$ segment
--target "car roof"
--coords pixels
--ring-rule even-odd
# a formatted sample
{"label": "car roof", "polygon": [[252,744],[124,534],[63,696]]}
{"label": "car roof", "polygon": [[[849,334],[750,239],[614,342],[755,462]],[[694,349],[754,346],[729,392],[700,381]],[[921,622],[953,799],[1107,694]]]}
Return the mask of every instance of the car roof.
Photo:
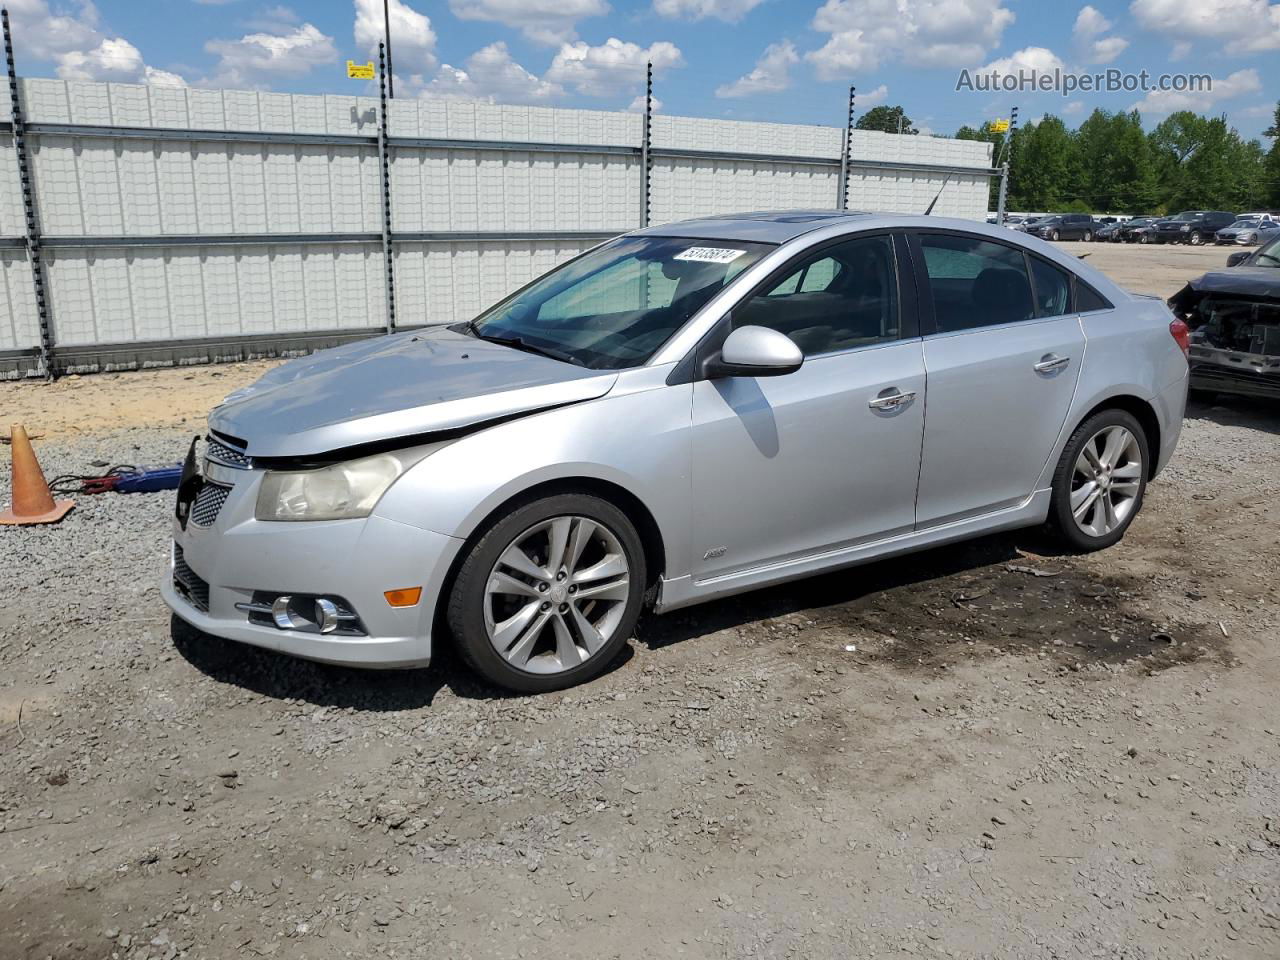
{"label": "car roof", "polygon": [[951,231],[983,236],[1002,243],[1023,247],[1074,272],[1110,298],[1127,297],[1127,293],[1104,274],[1081,259],[1057,248],[1027,233],[983,221],[916,214],[822,210],[789,210],[720,215],[647,227],[627,235],[783,244],[819,229],[842,227],[850,233],[875,230],[913,229]]}

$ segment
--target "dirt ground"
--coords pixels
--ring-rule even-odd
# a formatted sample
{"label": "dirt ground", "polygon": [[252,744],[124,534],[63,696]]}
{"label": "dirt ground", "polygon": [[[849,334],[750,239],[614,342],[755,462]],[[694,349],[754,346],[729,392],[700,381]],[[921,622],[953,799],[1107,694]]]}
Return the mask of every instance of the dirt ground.
{"label": "dirt ground", "polygon": [[[372,673],[314,665],[200,636],[170,620],[155,587],[167,557],[169,496],[85,497],[59,527],[0,531],[0,958],[338,957],[775,958],[1273,958],[1280,955],[1280,730],[1277,590],[1280,405],[1224,399],[1190,408],[1178,453],[1123,543],[1098,555],[1064,556],[1034,531],[987,538],[644,620],[637,638],[604,678],[577,690],[534,698],[507,697],[477,683],[446,652],[430,670]],[[0,386],[0,420],[26,420],[50,475],[90,462],[176,460],[208,405],[261,370],[247,366]],[[1190,250],[1204,265],[1169,268],[1143,248],[1092,246],[1099,262],[1170,289],[1226,255]],[[118,388],[139,399],[110,409]]]}

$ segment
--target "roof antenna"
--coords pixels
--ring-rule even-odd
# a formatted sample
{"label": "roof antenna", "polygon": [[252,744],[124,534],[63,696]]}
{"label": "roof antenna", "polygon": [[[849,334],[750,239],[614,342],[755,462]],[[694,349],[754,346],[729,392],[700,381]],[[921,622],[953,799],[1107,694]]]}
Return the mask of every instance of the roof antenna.
{"label": "roof antenna", "polygon": [[947,174],[944,178],[943,182],[938,192],[933,199],[924,213],[925,216],[930,215],[947,184],[949,182],[950,174]]}

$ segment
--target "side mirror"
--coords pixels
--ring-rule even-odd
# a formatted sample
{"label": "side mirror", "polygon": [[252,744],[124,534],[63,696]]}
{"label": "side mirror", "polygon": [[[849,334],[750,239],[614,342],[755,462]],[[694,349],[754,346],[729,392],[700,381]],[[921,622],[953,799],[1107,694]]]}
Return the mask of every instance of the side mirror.
{"label": "side mirror", "polygon": [[1238,265],[1247,259],[1252,254],[1248,251],[1238,251],[1228,256],[1227,263],[1227,267],[1233,267]]}
{"label": "side mirror", "polygon": [[802,366],[804,358],[802,350],[788,337],[777,331],[762,326],[743,326],[731,332],[718,353],[704,361],[703,372],[707,378],[778,376],[794,372]]}

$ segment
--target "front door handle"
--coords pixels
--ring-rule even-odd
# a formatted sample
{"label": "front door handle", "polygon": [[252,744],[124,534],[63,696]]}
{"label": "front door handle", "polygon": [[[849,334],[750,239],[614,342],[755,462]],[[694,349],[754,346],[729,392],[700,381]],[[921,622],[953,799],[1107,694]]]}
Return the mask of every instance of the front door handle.
{"label": "front door handle", "polygon": [[880,395],[868,401],[868,406],[872,409],[881,410],[894,409],[911,401],[916,395],[916,391],[896,392],[885,395]]}
{"label": "front door handle", "polygon": [[1047,354],[1038,362],[1033,365],[1033,369],[1038,373],[1047,373],[1062,367],[1069,363],[1071,357],[1061,357],[1051,354]]}

